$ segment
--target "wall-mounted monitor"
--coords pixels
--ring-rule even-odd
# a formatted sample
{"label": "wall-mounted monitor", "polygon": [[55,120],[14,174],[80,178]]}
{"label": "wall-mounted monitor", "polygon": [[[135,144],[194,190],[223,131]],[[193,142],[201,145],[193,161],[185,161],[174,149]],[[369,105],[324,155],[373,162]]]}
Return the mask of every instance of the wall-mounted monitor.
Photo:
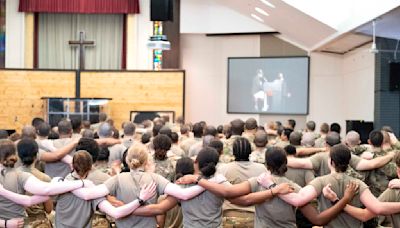
{"label": "wall-mounted monitor", "polygon": [[298,57],[234,57],[228,58],[228,77],[227,110],[228,113],[244,113],[267,114],[304,115],[308,114],[309,86],[309,57],[304,56]]}

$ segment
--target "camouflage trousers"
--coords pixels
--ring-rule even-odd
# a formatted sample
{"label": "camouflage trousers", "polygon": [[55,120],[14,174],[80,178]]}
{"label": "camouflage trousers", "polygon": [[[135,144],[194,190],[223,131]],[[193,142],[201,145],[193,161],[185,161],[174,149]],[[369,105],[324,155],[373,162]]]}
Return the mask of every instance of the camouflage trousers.
{"label": "camouflage trousers", "polygon": [[106,215],[96,212],[93,216],[92,223],[92,228],[109,228],[111,227],[111,223],[110,222],[106,216]]}
{"label": "camouflage trousers", "polygon": [[253,228],[254,226],[254,213],[250,212],[234,210],[227,210],[229,211],[224,211],[223,216],[223,220],[222,220],[224,228]]}
{"label": "camouflage trousers", "polygon": [[53,227],[51,222],[44,214],[43,216],[31,217],[29,217],[25,224],[27,223],[29,228],[51,228]]}

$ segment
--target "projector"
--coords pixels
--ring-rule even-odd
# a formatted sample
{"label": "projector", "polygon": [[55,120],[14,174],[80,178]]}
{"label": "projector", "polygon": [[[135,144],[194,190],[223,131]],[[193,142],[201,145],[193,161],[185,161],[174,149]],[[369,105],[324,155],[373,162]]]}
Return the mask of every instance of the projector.
{"label": "projector", "polygon": [[155,41],[149,40],[147,43],[147,47],[150,49],[166,50],[170,50],[171,49],[171,45],[169,41]]}

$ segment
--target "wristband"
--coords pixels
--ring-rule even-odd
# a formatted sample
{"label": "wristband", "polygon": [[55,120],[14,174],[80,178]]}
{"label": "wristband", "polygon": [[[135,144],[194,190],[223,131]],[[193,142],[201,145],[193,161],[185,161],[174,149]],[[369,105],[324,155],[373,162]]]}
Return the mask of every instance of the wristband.
{"label": "wristband", "polygon": [[333,202],[331,203],[334,205],[336,204],[341,200],[337,199]]}
{"label": "wristband", "polygon": [[202,176],[198,176],[197,180],[196,180],[195,184],[198,185],[199,181],[203,178]]}
{"label": "wristband", "polygon": [[140,206],[144,206],[146,202],[143,200],[139,198],[138,199]]}
{"label": "wristband", "polygon": [[7,221],[9,220],[5,219],[4,222],[4,223],[5,226],[3,227],[7,228]]}
{"label": "wristband", "polygon": [[270,188],[271,194],[273,197],[274,195],[272,188]]}

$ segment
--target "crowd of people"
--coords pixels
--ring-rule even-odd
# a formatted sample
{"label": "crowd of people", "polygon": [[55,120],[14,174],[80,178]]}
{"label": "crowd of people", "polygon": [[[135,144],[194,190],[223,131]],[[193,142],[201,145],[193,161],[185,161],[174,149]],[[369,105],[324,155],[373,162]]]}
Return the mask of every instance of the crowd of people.
{"label": "crowd of people", "polygon": [[0,227],[64,228],[77,227],[94,227],[98,228],[115,227],[217,228],[252,227],[260,228],[273,227],[296,227],[305,228],[319,226],[331,228],[378,227],[400,227],[400,152],[400,143],[389,126],[370,132],[368,142],[362,145],[358,131],[350,131],[342,138],[340,125],[323,123],[316,130],[316,122],[308,121],[305,129],[297,129],[295,121],[290,119],[286,123],[270,122],[261,127],[253,117],[246,120],[236,119],[225,125],[213,126],[203,122],[185,124],[180,117],[173,123],[166,117],[147,120],[140,124],[125,121],[119,129],[105,113],[100,113],[99,122],[95,124],[77,119],[59,121],[58,126],[51,126],[40,118],[34,118],[31,125],[23,127],[21,132],[8,135],[7,131],[0,130]]}

